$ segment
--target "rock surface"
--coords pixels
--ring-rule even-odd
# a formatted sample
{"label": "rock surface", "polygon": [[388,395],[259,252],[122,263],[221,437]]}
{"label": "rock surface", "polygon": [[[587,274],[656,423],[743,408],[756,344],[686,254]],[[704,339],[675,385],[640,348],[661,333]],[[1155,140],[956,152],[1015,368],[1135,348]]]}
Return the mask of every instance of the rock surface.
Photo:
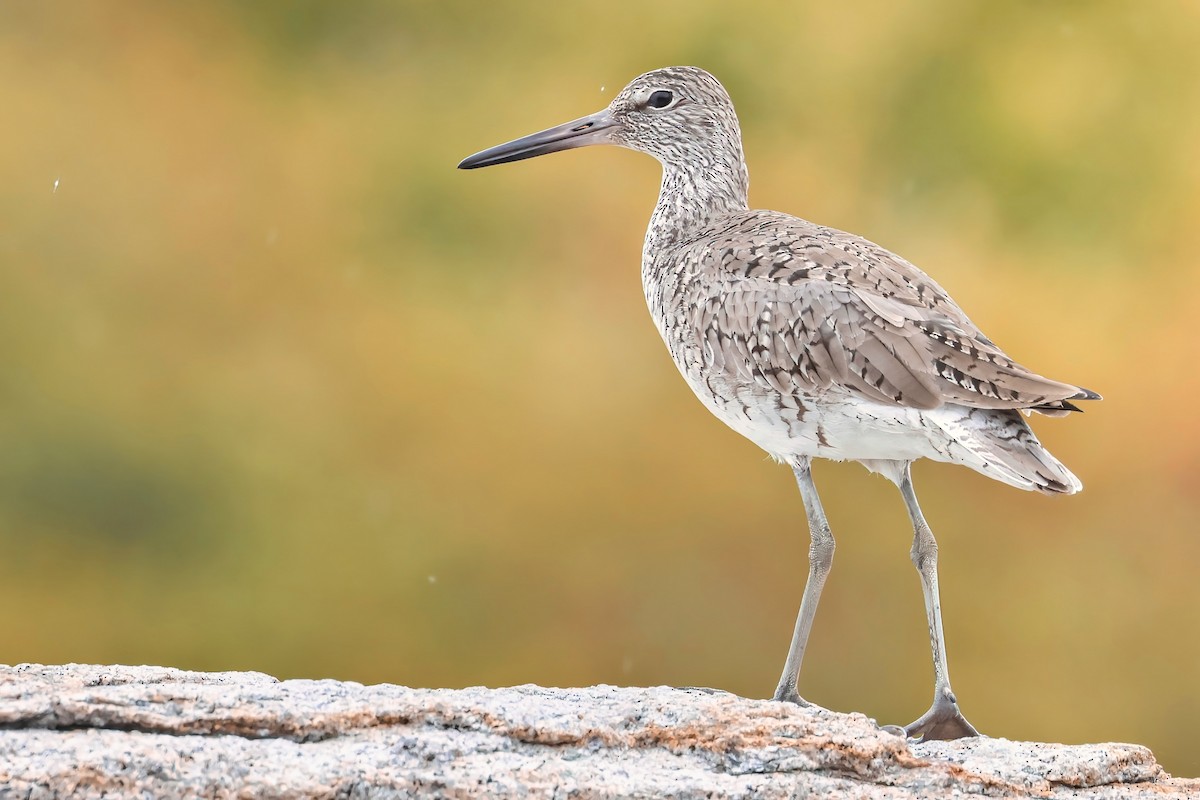
{"label": "rock surface", "polygon": [[0,798],[186,797],[253,798],[780,798],[813,795],[849,798],[893,798],[981,796],[1059,798],[1200,798],[1200,781],[1169,778],[1144,747],[1122,744],[1071,746],[988,739],[913,745],[878,729],[868,718],[696,689],[591,687],[583,689],[550,689],[532,686],[497,689],[432,690],[320,680],[278,680],[259,673],[197,673],[159,667],[0,665]]}

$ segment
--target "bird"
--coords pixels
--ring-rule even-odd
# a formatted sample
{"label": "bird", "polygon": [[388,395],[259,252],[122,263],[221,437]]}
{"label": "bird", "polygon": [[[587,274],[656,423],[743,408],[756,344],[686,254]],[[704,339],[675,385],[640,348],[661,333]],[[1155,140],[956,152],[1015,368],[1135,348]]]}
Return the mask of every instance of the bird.
{"label": "bird", "polygon": [[1081,410],[1074,401],[1102,399],[1090,389],[1044,377],[1015,362],[978,328],[940,285],[905,259],[864,238],[778,211],[751,209],[740,125],[730,95],[715,77],[699,67],[659,68],[636,77],[599,112],[478,152],[459,163],[459,169],[476,169],[591,145],[614,145],[648,154],[662,163],[661,189],[644,240],[641,269],[645,297],[653,320],[685,382],[713,415],[794,471],[810,531],[809,568],[785,664],[772,699],[808,706],[796,687],[818,603],[832,565],[835,541],[812,476],[812,459],[853,460],[892,481],[901,493],[914,532],[910,555],[921,580],[934,668],[934,696],[930,708],[910,725],[883,727],[917,742],[979,735],[961,710],[949,678],[938,585],[938,545],[917,501],[909,466],[920,458],[963,465],[1007,485],[1047,494],[1073,494],[1083,489],[1080,480],[1042,446],[1025,419],[1034,412],[1057,417]]}

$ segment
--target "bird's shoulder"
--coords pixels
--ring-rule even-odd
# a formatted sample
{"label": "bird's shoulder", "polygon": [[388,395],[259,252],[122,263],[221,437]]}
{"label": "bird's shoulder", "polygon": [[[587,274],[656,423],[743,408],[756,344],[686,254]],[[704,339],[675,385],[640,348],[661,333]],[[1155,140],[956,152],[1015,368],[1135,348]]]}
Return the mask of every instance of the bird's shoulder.
{"label": "bird's shoulder", "polygon": [[885,306],[907,306],[906,316],[940,317],[982,335],[948,293],[927,274],[902,257],[860,236],[775,211],[753,210],[727,216],[700,242],[690,244],[691,256],[714,282],[733,288],[783,296],[795,293],[783,287],[799,287],[800,292],[844,290],[868,303],[878,300]]}

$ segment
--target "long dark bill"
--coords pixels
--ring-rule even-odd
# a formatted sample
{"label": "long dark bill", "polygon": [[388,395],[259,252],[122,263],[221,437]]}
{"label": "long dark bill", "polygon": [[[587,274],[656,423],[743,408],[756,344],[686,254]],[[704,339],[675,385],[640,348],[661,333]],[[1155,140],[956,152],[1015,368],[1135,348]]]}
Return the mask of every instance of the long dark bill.
{"label": "long dark bill", "polygon": [[458,169],[473,169],[526,159],[549,153],[595,144],[607,143],[610,130],[618,125],[608,110],[606,110],[496,146],[467,157],[458,165]]}

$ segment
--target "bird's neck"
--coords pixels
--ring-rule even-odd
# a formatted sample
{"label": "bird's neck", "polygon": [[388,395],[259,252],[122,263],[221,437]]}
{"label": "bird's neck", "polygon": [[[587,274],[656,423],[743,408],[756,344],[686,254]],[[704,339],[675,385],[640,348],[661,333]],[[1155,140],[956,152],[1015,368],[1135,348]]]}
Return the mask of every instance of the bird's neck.
{"label": "bird's neck", "polygon": [[646,236],[644,255],[659,253],[701,234],[728,214],[748,209],[748,176],[740,146],[726,150],[724,158],[702,157],[685,165],[665,163],[660,193]]}

